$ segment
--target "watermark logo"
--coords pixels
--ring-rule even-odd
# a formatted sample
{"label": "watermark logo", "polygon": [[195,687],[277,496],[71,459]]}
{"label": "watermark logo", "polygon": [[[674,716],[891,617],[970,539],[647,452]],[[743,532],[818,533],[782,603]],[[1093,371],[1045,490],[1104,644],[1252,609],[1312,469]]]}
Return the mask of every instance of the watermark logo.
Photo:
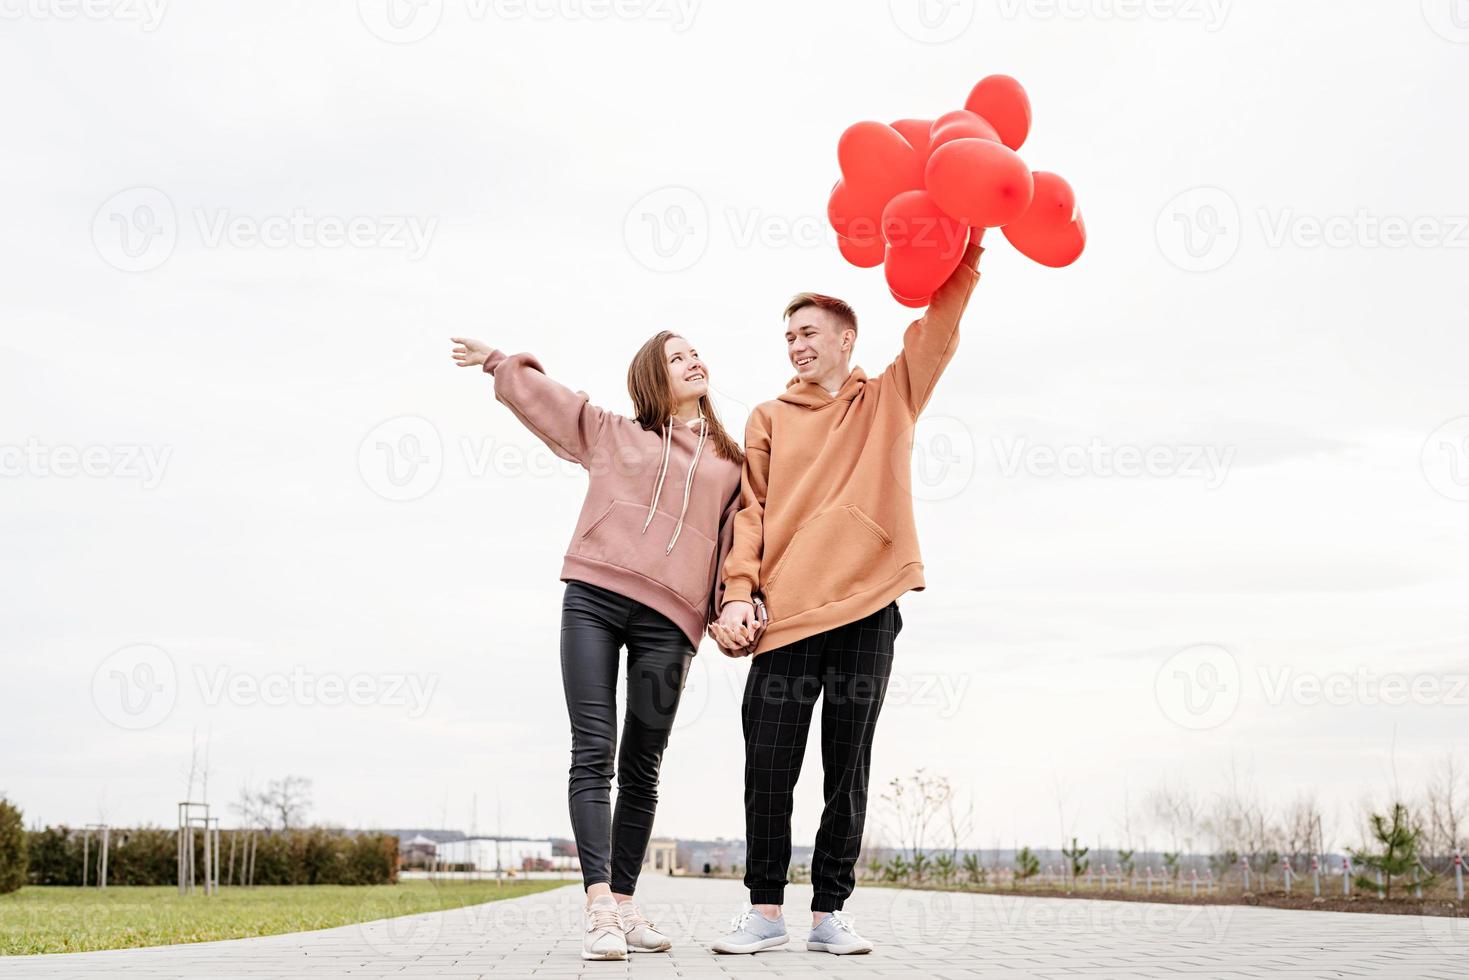
{"label": "watermark logo", "polygon": [[951,416],[921,416],[911,431],[911,447],[907,439],[900,439],[895,445],[890,461],[894,475],[901,483],[906,475],[914,498],[927,502],[949,500],[961,494],[972,481],[976,469],[977,451],[972,432],[962,420]]}
{"label": "watermark logo", "polygon": [[137,24],[144,33],[151,33],[159,27],[166,11],[167,0],[0,0],[0,20],[17,21],[24,19],[67,22],[82,19],[93,21],[111,21],[127,24]]}
{"label": "watermark logo", "polygon": [[1423,17],[1431,29],[1442,38],[1455,43],[1469,43],[1469,0],[1421,0]]}
{"label": "watermark logo", "polygon": [[926,44],[941,44],[954,40],[968,30],[974,19],[976,5],[975,0],[888,0],[891,19],[901,32],[913,40]]}
{"label": "watermark logo", "polygon": [[1469,501],[1469,416],[1462,416],[1446,423],[1429,436],[1421,451],[1421,466],[1424,477],[1433,489],[1446,498],[1460,502]]}
{"label": "watermark logo", "polygon": [[365,27],[378,38],[391,44],[410,44],[423,40],[437,29],[443,14],[443,0],[357,0],[358,16]]}
{"label": "watermark logo", "polygon": [[298,664],[289,671],[258,674],[236,671],[226,664],[208,668],[196,664],[193,668],[194,681],[206,706],[216,707],[223,702],[239,707],[295,705],[309,707],[405,707],[407,718],[420,719],[428,708],[439,681],[438,674],[371,673],[361,672],[345,675],[337,673],[315,673]]}
{"label": "watermark logo", "polygon": [[1469,249],[1469,215],[1446,216],[1420,215],[1411,218],[1399,215],[1377,215],[1362,207],[1352,214],[1321,215],[1299,214],[1290,207],[1276,212],[1263,208],[1257,213],[1267,247],[1278,249],[1288,245],[1302,249],[1325,247],[1332,248],[1398,249],[1408,247],[1423,249]]}
{"label": "watermark logo", "polygon": [[103,203],[94,216],[91,233],[94,247],[105,262],[123,272],[142,272],[157,268],[171,256],[178,239],[177,215],[169,196],[157,188],[139,186],[120,191]]}
{"label": "watermark logo", "polygon": [[0,477],[62,478],[125,479],[138,481],[144,490],[153,490],[161,484],[173,452],[173,447],[135,444],[89,445],[46,444],[33,437],[22,444],[0,444]]}
{"label": "watermark logo", "polygon": [[276,214],[244,214],[225,208],[189,208],[182,218],[167,194],[154,187],[131,187],[112,196],[96,211],[91,228],[94,247],[105,263],[127,273],[145,272],[160,267],[173,253],[182,232],[191,229],[201,247],[208,249],[369,249],[404,252],[412,262],[426,255],[438,226],[438,218],[413,215],[316,214],[301,206]]}
{"label": "watermark logo", "polygon": [[1160,250],[1165,258],[1181,269],[1191,272],[1209,272],[1221,268],[1233,259],[1239,248],[1242,236],[1241,215],[1237,202],[1225,191],[1217,187],[1205,186],[1187,190],[1177,195],[1163,207],[1156,222],[1156,235]]}
{"label": "watermark logo", "polygon": [[431,492],[438,485],[444,466],[444,452],[442,439],[436,427],[428,420],[418,416],[401,416],[383,422],[368,433],[359,446],[358,457],[359,472],[367,487],[386,500],[397,502],[416,500]]}
{"label": "watermark logo", "polygon": [[1360,666],[1353,672],[1338,671],[1324,674],[1297,671],[1290,667],[1261,667],[1257,669],[1259,683],[1266,703],[1277,707],[1285,703],[1307,706],[1325,705],[1334,707],[1357,706],[1469,706],[1469,674],[1448,674],[1384,672]]}
{"label": "watermark logo", "polygon": [[1000,16],[1011,21],[1023,17],[1039,20],[1098,21],[1107,22],[1170,21],[1203,25],[1205,32],[1212,33],[1222,30],[1229,15],[1231,0],[999,0]]}
{"label": "watermark logo", "polygon": [[1205,644],[1185,648],[1168,657],[1160,667],[1155,678],[1155,698],[1164,715],[1180,727],[1192,730],[1208,730],[1224,724],[1235,712],[1241,697],[1241,673],[1237,659],[1228,649],[1217,645]]}
{"label": "watermark logo", "polygon": [[1069,478],[1122,478],[1197,479],[1211,490],[1223,486],[1236,454],[1235,448],[1204,445],[1110,445],[1095,436],[1086,444],[1051,445],[1031,442],[1026,436],[1013,439],[995,438],[992,444],[1001,477],[1012,478],[1023,475],[1040,478],[1059,476]]}
{"label": "watermark logo", "polygon": [[376,953],[387,958],[419,958],[438,949],[438,945],[445,921],[453,910],[409,915],[399,915],[362,922],[357,925],[358,936]]}
{"label": "watermark logo", "polygon": [[120,649],[110,654],[98,665],[92,677],[91,690],[94,705],[102,716],[115,726],[128,730],[144,730],[158,725],[167,718],[176,703],[178,692],[178,677],[173,660],[167,652],[157,646],[141,644]]}
{"label": "watermark logo", "polygon": [[[668,23],[674,33],[682,33],[693,27],[699,0],[464,0],[461,11],[456,3],[455,11],[471,23],[528,21],[599,22],[612,20]],[[389,43],[403,45],[422,41],[436,31],[442,22],[445,7],[444,0],[358,0],[358,18],[374,36]]]}
{"label": "watermark logo", "polygon": [[640,264],[651,271],[663,273],[684,271],[698,262],[708,247],[710,236],[710,218],[707,206],[699,195],[688,187],[672,186],[658,189],[643,196],[628,211],[624,221],[624,240],[629,253]]}

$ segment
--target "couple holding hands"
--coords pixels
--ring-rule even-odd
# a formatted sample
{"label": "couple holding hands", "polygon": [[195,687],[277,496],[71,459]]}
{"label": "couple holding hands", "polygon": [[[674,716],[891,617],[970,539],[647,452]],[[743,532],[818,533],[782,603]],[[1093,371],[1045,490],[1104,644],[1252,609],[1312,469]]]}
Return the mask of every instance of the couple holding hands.
{"label": "couple holding hands", "polygon": [[[957,347],[959,323],[975,285],[981,248],[972,244],[957,269],[904,334],[901,352],[874,378],[851,364],[858,320],[848,304],[823,294],[799,293],[785,308],[785,343],[795,376],[776,399],[757,406],[749,417],[743,449],[721,426],[709,398],[709,367],[686,337],[665,330],[653,336],[634,356],[627,377],[635,417],[617,416],[549,378],[533,355],[505,353],[469,338],[455,338],[454,360],[493,375],[495,396],[557,455],[584,466],[589,487],[562,569],[561,665],[572,738],[568,804],[587,892],[583,959],[625,959],[629,952],[666,952],[671,941],[641,914],[633,896],[654,820],[660,766],[690,662],[706,631],[728,657],[752,657],[743,698],[748,907],[711,949],[725,954],[752,953],[788,942],[782,908],[790,858],[793,796],[815,703],[822,699],[821,739],[825,802],[813,854],[810,949],[841,955],[872,951],[840,911],[852,891],[865,822],[871,745],[902,623],[897,598],[924,585],[907,465],[914,425]],[[626,649],[627,704],[618,746],[616,691],[621,649]],[[615,762],[618,790],[615,811],[609,803]]]}

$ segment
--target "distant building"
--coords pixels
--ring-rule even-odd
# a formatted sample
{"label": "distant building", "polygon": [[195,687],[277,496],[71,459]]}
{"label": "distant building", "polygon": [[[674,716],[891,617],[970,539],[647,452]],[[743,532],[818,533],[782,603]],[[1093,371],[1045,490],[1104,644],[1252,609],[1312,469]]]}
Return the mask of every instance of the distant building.
{"label": "distant building", "polygon": [[[544,871],[558,868],[550,839],[530,839],[499,837],[466,837],[461,839],[439,843],[436,849],[439,868],[458,868],[481,871],[510,870]],[[562,857],[561,862],[563,867],[568,859]]]}
{"label": "distant building", "polygon": [[649,841],[645,854],[642,871],[666,874],[679,874],[685,870],[679,866],[677,857],[678,847],[677,841],[669,839],[658,839]]}
{"label": "distant building", "polygon": [[401,865],[405,869],[428,868],[432,866],[436,856],[437,842],[425,835],[419,834],[405,841],[400,839],[399,850]]}

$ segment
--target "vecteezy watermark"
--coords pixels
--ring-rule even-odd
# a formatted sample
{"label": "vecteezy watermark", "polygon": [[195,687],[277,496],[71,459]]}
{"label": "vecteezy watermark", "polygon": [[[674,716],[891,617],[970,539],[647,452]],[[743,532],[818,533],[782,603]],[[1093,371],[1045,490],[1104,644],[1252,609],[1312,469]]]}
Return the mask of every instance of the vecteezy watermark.
{"label": "vecteezy watermark", "polygon": [[119,192],[103,203],[94,216],[91,235],[94,246],[105,262],[124,272],[139,272],[157,268],[169,258],[177,244],[178,230],[177,214],[171,199],[160,189],[149,187],[134,187]]}
{"label": "vecteezy watermark", "polygon": [[1241,695],[1241,670],[1233,652],[1219,645],[1203,644],[1182,649],[1168,657],[1161,665],[1155,677],[1154,693],[1156,701],[1165,717],[1181,727],[1192,730],[1206,730],[1218,727],[1228,721],[1238,707]]}
{"label": "vecteezy watermark", "polygon": [[[624,242],[630,254],[640,264],[654,272],[675,272],[689,269],[703,257],[712,239],[727,240],[735,249],[836,249],[840,240],[826,213],[783,214],[759,208],[727,207],[714,216],[701,194],[685,186],[666,186],[645,194],[629,209],[624,220]],[[859,237],[882,235],[892,245],[910,244],[937,249],[954,258],[961,254],[969,236],[969,228],[929,217],[917,217],[907,221],[892,219],[864,230],[858,220],[845,233]]]}
{"label": "vecteezy watermark", "polygon": [[439,674],[425,674],[354,672],[349,674],[313,672],[299,665],[286,672],[249,673],[236,671],[227,665],[206,666],[195,664],[192,674],[204,704],[214,708],[223,703],[244,707],[261,705],[277,707],[291,705],[311,707],[363,706],[404,707],[408,718],[418,719],[425,713],[439,682]]}
{"label": "vecteezy watermark", "polygon": [[632,205],[624,218],[624,242],[632,258],[651,271],[663,273],[683,271],[697,263],[707,249],[710,238],[710,222],[708,208],[701,196],[687,187],[673,186],[657,189],[645,195]]}
{"label": "vecteezy watermark", "polygon": [[1361,665],[1352,671],[1336,671],[1325,673],[1297,671],[1290,667],[1262,666],[1257,667],[1257,676],[1266,703],[1276,707],[1286,703],[1298,705],[1359,706],[1469,706],[1469,673],[1422,673],[1382,672]]}
{"label": "vecteezy watermark", "polygon": [[140,644],[119,649],[102,660],[94,672],[91,683],[92,701],[102,717],[117,727],[129,730],[141,730],[153,727],[165,720],[172,711],[178,696],[178,676],[172,659],[166,651],[153,645]]}
{"label": "vecteezy watermark", "polygon": [[994,438],[992,444],[1001,477],[1012,478],[1024,474],[1033,477],[1143,478],[1200,479],[1208,490],[1216,489],[1225,482],[1236,452],[1235,447],[1196,445],[1108,445],[1095,436],[1086,445],[1066,444],[1057,446],[1031,443],[1027,436],[1012,439]]}
{"label": "vecteezy watermark", "polygon": [[[407,717],[418,720],[426,713],[439,683],[439,675],[392,672],[316,672],[299,665],[284,671],[249,673],[224,665],[195,664],[189,671],[200,703],[212,709],[224,704],[240,707],[271,706],[337,707],[344,706],[403,708]],[[181,676],[171,655],[160,647],[141,643],[114,651],[99,663],[91,679],[91,693],[94,705],[105,720],[120,728],[136,731],[155,727],[165,721],[181,699]]]}
{"label": "vecteezy watermark", "polygon": [[1303,249],[1323,247],[1330,248],[1399,249],[1409,247],[1421,249],[1469,249],[1469,215],[1445,216],[1422,215],[1413,217],[1374,214],[1364,208],[1350,214],[1321,216],[1300,214],[1289,207],[1276,212],[1261,208],[1258,215],[1265,242],[1270,248],[1281,248],[1287,245]]}
{"label": "vecteezy watermark", "polygon": [[77,20],[110,21],[127,24],[137,24],[143,32],[150,33],[158,28],[165,14],[168,0],[0,0],[0,21],[36,20],[41,21],[73,21]]}
{"label": "vecteezy watermark", "polygon": [[926,503],[951,499],[962,493],[972,481],[976,469],[977,453],[972,431],[961,419],[949,416],[921,416],[911,431],[911,441],[901,438],[895,443],[890,461],[894,475],[902,486],[904,476],[913,496]]}
{"label": "vecteezy watermark", "polygon": [[[498,22],[531,21],[541,22],[556,21],[644,21],[668,24],[674,33],[683,33],[693,26],[700,0],[454,0],[455,11],[462,5],[465,18],[477,24],[492,19]],[[357,10],[360,21],[375,37],[393,44],[411,44],[425,39],[436,31],[445,16],[445,0],[357,0]]]}
{"label": "vecteezy watermark", "polygon": [[[390,502],[421,499],[435,488],[452,461],[470,478],[546,479],[577,478],[583,474],[583,466],[555,455],[541,443],[530,439],[527,444],[461,437],[450,453],[433,422],[418,416],[402,416],[380,423],[359,443],[358,471],[367,488]],[[615,457],[590,460],[590,465],[616,467],[635,471],[642,461]]]}
{"label": "vecteezy watermark", "polygon": [[1424,477],[1434,490],[1445,497],[1460,502],[1469,501],[1469,416],[1462,416],[1446,423],[1429,436],[1421,451],[1421,466]]}
{"label": "vecteezy watermark", "polygon": [[[206,249],[347,249],[403,251],[411,262],[426,256],[437,228],[438,218],[403,214],[355,215],[316,214],[301,206],[279,214],[242,213],[228,208],[195,207],[186,211],[199,244]],[[103,203],[94,216],[91,233],[94,246],[104,262],[124,272],[143,272],[159,267],[173,254],[183,228],[188,228],[167,194],[154,187],[134,187],[118,192]]]}
{"label": "vecteezy watermark", "polygon": [[1221,268],[1231,260],[1238,250],[1242,236],[1240,210],[1233,197],[1220,188],[1204,186],[1187,190],[1177,195],[1164,206],[1157,219],[1155,233],[1162,254],[1180,269],[1192,272],[1207,272]]}
{"label": "vecteezy watermark", "polygon": [[1201,24],[1206,32],[1212,33],[1224,28],[1233,0],[997,0],[1000,17],[1009,20],[1024,18],[1040,20],[1099,21],[1170,21]]}
{"label": "vecteezy watermark", "polygon": [[444,469],[444,453],[443,442],[437,428],[429,420],[416,416],[400,416],[383,422],[366,435],[358,447],[358,470],[365,484],[377,495],[391,501],[402,502],[421,498],[436,487]]}
{"label": "vecteezy watermark", "polygon": [[[885,710],[906,705],[925,709],[925,714],[948,720],[958,714],[967,695],[973,677],[969,673],[914,672],[894,671],[885,679],[875,675],[844,673],[832,668],[817,676],[787,677],[773,674],[762,677],[751,687],[743,689],[771,702],[823,703],[823,710],[851,704],[867,704],[880,701]],[[732,672],[726,672],[731,685],[738,680]]]}
{"label": "vecteezy watermark", "polygon": [[974,19],[976,4],[975,0],[889,0],[889,11],[893,22],[903,34],[916,41],[926,44],[941,44],[954,40],[968,30]]}
{"label": "vecteezy watermark", "polygon": [[1469,0],[1420,0],[1423,17],[1433,31],[1446,40],[1456,43],[1469,43]]}
{"label": "vecteezy watermark", "polygon": [[1165,904],[1123,901],[1089,902],[1038,902],[998,895],[992,908],[1003,934],[1017,936],[1106,933],[1125,936],[1154,935],[1185,936],[1193,943],[1219,943],[1225,940],[1234,914],[1234,906]]}
{"label": "vecteezy watermark", "polygon": [[[1469,215],[1403,215],[1377,214],[1366,208],[1335,214],[1303,214],[1292,208],[1260,208],[1254,213],[1261,240],[1267,248],[1328,249],[1469,249]],[[1197,187],[1178,194],[1164,206],[1157,220],[1156,235],[1161,253],[1178,268],[1191,272],[1211,272],[1228,264],[1239,251],[1247,224],[1234,197],[1218,187]]]}
{"label": "vecteezy watermark", "polygon": [[137,444],[88,445],[46,444],[33,437],[22,444],[0,444],[0,478],[74,478],[78,476],[97,479],[115,478],[139,481],[144,490],[153,490],[162,482],[174,447]]}

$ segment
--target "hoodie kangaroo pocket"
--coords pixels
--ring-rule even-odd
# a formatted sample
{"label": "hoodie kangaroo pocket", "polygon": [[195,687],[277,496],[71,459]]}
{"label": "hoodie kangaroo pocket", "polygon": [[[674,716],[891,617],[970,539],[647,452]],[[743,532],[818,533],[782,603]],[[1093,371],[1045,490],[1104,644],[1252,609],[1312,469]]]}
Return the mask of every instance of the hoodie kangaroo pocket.
{"label": "hoodie kangaroo pocket", "polygon": [[647,514],[647,505],[615,500],[606,512],[577,539],[573,552],[580,557],[624,568],[660,584],[676,593],[694,609],[705,610],[711,599],[715,543],[686,519],[671,552],[666,549],[676,527],[676,518],[659,510],[644,530]]}
{"label": "hoodie kangaroo pocket", "polygon": [[772,619],[782,619],[824,604],[842,600],[875,587],[895,575],[896,563],[891,537],[879,524],[853,504],[834,507],[819,514],[798,528],[763,586],[768,610]]}

